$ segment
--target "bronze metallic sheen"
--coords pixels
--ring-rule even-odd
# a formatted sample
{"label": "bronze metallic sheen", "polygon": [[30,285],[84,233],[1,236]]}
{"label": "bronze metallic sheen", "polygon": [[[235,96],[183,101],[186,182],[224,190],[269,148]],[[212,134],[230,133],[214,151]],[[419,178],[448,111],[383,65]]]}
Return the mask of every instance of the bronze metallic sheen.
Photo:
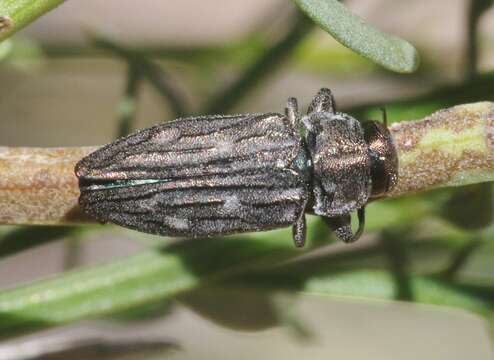
{"label": "bronze metallic sheen", "polygon": [[[364,224],[364,208],[370,197],[382,195],[391,189],[396,180],[397,162],[396,152],[386,128],[375,122],[363,126],[351,116],[336,111],[333,97],[329,89],[321,89],[312,102],[307,115],[299,117],[296,99],[289,98],[285,114],[277,113],[203,116],[180,119],[142,130],[102,147],[81,160],[75,167],[81,193],[79,202],[83,211],[103,222],[110,222],[140,231],[167,236],[202,237],[273,229],[292,225],[294,242],[298,246],[304,246],[306,234],[305,212],[310,212],[321,216],[341,240],[348,242],[356,240],[362,232]],[[351,228],[350,214],[358,211],[359,229],[355,234]]]}

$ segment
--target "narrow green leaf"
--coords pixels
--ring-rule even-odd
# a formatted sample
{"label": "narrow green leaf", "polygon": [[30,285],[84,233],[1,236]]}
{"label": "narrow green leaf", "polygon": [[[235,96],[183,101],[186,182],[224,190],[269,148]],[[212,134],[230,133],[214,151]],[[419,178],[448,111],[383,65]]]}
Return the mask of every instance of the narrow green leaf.
{"label": "narrow green leaf", "polygon": [[246,236],[242,237],[185,241],[167,246],[160,250],[148,251],[103,265],[75,270],[20,288],[0,292],[0,337],[9,337],[37,329],[45,328],[83,319],[119,313],[138,307],[156,303],[193,289],[205,282],[223,278],[248,269],[265,265],[270,265],[304,254],[292,245],[289,230],[273,231],[263,236]]}
{"label": "narrow green leaf", "polygon": [[64,2],[64,0],[0,0],[0,41],[1,41],[9,37],[47,12]]}
{"label": "narrow green leaf", "polygon": [[[378,270],[357,270],[347,272],[343,271],[323,278],[315,277],[306,282],[304,292],[323,294],[334,296],[349,296],[358,298],[392,300],[396,298],[398,284],[389,272]],[[460,308],[485,316],[490,322],[494,322],[494,313],[491,300],[492,290],[488,289],[476,289],[472,287],[457,285],[432,276],[411,275],[409,278],[411,289],[414,295],[415,302],[419,303]]]}
{"label": "narrow green leaf", "polygon": [[[323,245],[329,244],[327,227],[315,217],[309,217],[310,228],[307,245],[304,251],[293,246],[290,229],[217,239],[183,241],[114,261],[108,264],[74,270],[20,288],[0,291],[0,338],[12,336],[30,331],[64,324],[84,319],[133,311],[142,306],[153,306],[176,296],[213,282],[217,282],[245,272],[264,269],[298,257]],[[412,199],[397,201],[387,201],[376,207],[377,203],[372,205],[378,213],[376,217],[369,217],[369,228],[375,231],[402,221],[411,210],[400,211],[400,209],[423,209],[407,217],[411,221],[430,214],[426,207],[419,205],[420,201]],[[370,255],[366,255],[356,259],[359,265]],[[300,283],[288,275],[284,277],[295,284]],[[296,271],[304,280],[307,275],[301,271]],[[333,261],[324,259],[324,264],[333,264]],[[379,220],[379,216],[389,218],[385,221]],[[284,281],[279,281],[275,285],[280,287]]]}
{"label": "narrow green leaf", "polygon": [[194,274],[188,271],[177,256],[161,254],[156,251],[150,251],[105,265],[66,273],[64,275],[40,282],[34,285],[0,293],[0,337],[10,337],[26,331],[62,324],[66,322],[101,315],[105,315],[111,312],[120,312],[139,305],[151,303],[159,299],[193,287],[198,281]]}
{"label": "narrow green leaf", "polygon": [[413,46],[405,40],[386,34],[368,25],[360,18],[350,12],[346,7],[336,0],[293,0],[297,5],[323,29],[329,33],[338,41],[345,46],[377,63],[390,70],[401,73],[410,73],[417,69],[419,62],[419,55]]}

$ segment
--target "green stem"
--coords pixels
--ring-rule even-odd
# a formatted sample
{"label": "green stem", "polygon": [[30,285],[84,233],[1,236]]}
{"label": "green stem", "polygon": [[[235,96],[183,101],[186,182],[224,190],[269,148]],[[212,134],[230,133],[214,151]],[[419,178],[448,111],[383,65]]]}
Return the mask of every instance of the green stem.
{"label": "green stem", "polygon": [[118,107],[119,119],[119,124],[118,137],[122,137],[128,135],[131,130],[133,121],[135,120],[137,110],[138,96],[138,91],[141,78],[141,74],[139,70],[139,67],[132,62],[128,64],[127,80],[124,95]]}
{"label": "green stem", "polygon": [[[492,137],[494,130],[494,103],[483,102],[461,105],[439,111],[421,120],[391,124],[390,130],[399,158],[398,183],[387,196],[394,197],[429,190],[434,188],[457,186],[494,181],[494,141]],[[46,224],[71,224],[92,221],[80,213],[78,206],[79,188],[74,172],[75,163],[96,148],[66,148],[62,149],[18,148],[0,148],[0,220],[0,224],[17,224],[21,225]],[[40,186],[38,174],[41,170],[44,175],[44,181]]]}
{"label": "green stem", "polygon": [[151,84],[158,92],[170,105],[175,116],[177,117],[181,117],[187,114],[187,109],[184,98],[178,91],[174,85],[170,82],[167,75],[162,68],[139,53],[139,52],[128,49],[113,42],[100,38],[96,38],[94,41],[95,45],[116,54],[135,66],[139,71]]}
{"label": "green stem", "polygon": [[392,196],[403,195],[440,187],[463,186],[471,184],[494,181],[494,142],[492,136],[494,132],[494,104],[489,102],[480,102],[471,104],[460,105],[439,111],[420,121],[415,121],[395,123],[390,126],[390,131],[398,153],[399,163],[397,186],[387,195]]}
{"label": "green stem", "polygon": [[390,272],[396,284],[396,291],[395,298],[399,300],[413,301],[414,297],[413,291],[410,284],[409,263],[405,247],[403,244],[403,240],[404,232],[400,231],[396,232],[388,231],[384,231],[381,238],[381,242],[383,246],[383,249],[388,261]]}
{"label": "green stem", "polygon": [[454,279],[472,256],[483,244],[482,237],[474,237],[472,240],[462,247],[456,252],[454,254],[449,265],[440,275],[447,279]]}
{"label": "green stem", "polygon": [[0,26],[0,41],[1,41],[9,37],[41,16],[50,10],[63,3],[65,0],[0,0],[0,22],[5,25]]}

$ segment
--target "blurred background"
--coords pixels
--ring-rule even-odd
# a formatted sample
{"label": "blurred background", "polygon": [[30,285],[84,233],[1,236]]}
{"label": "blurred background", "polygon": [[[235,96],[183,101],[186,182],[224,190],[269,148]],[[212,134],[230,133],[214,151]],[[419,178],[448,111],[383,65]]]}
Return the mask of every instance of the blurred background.
{"label": "blurred background", "polygon": [[[0,145],[52,147],[102,145],[130,131],[195,113],[283,112],[287,97],[295,95],[304,109],[321,86],[332,88],[339,108],[363,118],[380,118],[378,107],[385,104],[391,121],[418,119],[446,106],[494,99],[494,9],[472,14],[473,1],[459,0],[416,1],[350,0],[344,3],[373,26],[412,42],[421,53],[422,65],[412,76],[391,73],[345,48],[298,13],[287,0],[207,0],[132,1],[128,0],[70,0],[41,18],[0,46]],[[159,305],[106,319],[95,319],[11,338],[0,344],[0,359],[54,358],[211,359],[297,359],[301,357],[360,359],[493,359],[491,324],[494,312],[494,257],[491,184],[444,190],[371,204],[368,209],[368,232],[358,243],[350,246],[335,243],[316,218],[311,220],[312,241],[330,244],[299,260],[265,271],[259,271],[163,300]],[[0,287],[7,289],[84,266],[106,263],[173,241],[109,226],[72,229],[4,227],[0,228]],[[250,235],[260,241],[291,242],[290,230]],[[6,239],[44,245],[11,248]],[[198,259],[217,256],[205,250]],[[331,282],[334,273],[347,276]]]}

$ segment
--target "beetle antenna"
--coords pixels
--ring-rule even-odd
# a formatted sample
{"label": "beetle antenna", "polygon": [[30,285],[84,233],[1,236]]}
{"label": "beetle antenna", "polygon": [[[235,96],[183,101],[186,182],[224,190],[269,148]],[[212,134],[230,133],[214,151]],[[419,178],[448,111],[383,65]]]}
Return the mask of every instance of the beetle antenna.
{"label": "beetle antenna", "polygon": [[387,128],[388,121],[387,116],[387,112],[385,108],[383,107],[378,108],[381,110],[382,115],[382,119],[383,125]]}

